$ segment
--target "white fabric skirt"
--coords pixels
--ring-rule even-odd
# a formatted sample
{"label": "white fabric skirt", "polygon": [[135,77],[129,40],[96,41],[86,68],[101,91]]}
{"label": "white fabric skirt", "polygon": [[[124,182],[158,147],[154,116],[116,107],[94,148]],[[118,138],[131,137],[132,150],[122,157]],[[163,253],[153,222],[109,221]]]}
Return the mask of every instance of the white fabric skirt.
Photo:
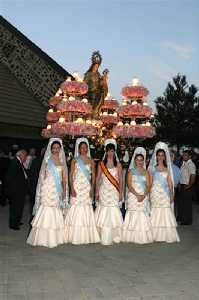
{"label": "white fabric skirt", "polygon": [[63,244],[65,242],[64,231],[64,220],[61,209],[58,208],[53,206],[52,207],[48,206],[45,206],[41,205],[34,218],[32,222],[32,229],[28,237],[27,242],[29,244],[33,246],[43,246],[51,248],[58,246],[59,244]]}
{"label": "white fabric skirt", "polygon": [[134,211],[128,210],[126,214],[124,224],[123,223],[122,240],[124,242],[130,242],[139,244],[143,244],[152,243],[153,239],[152,228],[149,216],[143,211]]}
{"label": "white fabric skirt", "polygon": [[121,240],[122,226],[123,222],[122,215],[118,206],[105,206],[99,205],[96,210],[95,214],[96,224],[100,234],[101,242],[104,245],[110,245],[114,243],[119,243]]}
{"label": "white fabric skirt", "polygon": [[76,245],[83,244],[96,243],[100,242],[100,240],[98,232],[96,227],[93,209],[91,205],[83,205],[73,204],[68,210],[65,220],[65,241]]}
{"label": "white fabric skirt", "polygon": [[177,225],[175,218],[175,217],[171,208],[172,207],[152,207],[151,214],[151,221],[154,241],[157,241],[162,242],[162,241],[170,243],[175,242],[179,242],[180,240],[179,236],[176,229]]}

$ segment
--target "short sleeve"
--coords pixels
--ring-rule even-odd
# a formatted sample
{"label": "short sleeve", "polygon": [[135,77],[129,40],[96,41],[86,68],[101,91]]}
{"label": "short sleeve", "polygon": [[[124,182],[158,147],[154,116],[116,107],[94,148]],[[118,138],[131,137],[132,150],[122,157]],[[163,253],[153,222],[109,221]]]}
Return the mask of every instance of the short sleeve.
{"label": "short sleeve", "polygon": [[190,162],[189,165],[189,169],[190,175],[196,175],[196,167],[194,163],[192,162]]}

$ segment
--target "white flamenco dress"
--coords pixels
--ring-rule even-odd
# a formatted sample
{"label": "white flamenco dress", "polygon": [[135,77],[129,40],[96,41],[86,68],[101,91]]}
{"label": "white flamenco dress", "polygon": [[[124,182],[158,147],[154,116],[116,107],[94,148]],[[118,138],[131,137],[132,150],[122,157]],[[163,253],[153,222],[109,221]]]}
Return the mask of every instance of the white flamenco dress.
{"label": "white flamenco dress", "polygon": [[[123,226],[122,239],[123,242],[131,242],[139,244],[144,244],[153,242],[152,228],[149,215],[149,200],[147,195],[142,202],[138,202],[137,198],[134,194],[129,191],[127,199],[127,210]],[[143,184],[146,184],[146,177],[142,175],[138,175],[132,174],[132,185],[135,190],[138,194],[144,194]]]}
{"label": "white flamenco dress", "polygon": [[[151,221],[153,232],[154,241],[158,241],[160,242],[164,241],[170,243],[175,242],[179,242],[180,240],[176,229],[177,225],[172,207],[171,206],[169,194],[169,190],[167,181],[168,171],[160,172],[156,170],[153,175],[153,184],[151,190],[150,198],[151,202]],[[161,178],[161,182],[160,179],[158,179]]]}
{"label": "white flamenco dress", "polygon": [[[65,237],[66,241],[76,245],[83,244],[96,243],[100,242],[99,234],[96,227],[93,209],[92,204],[92,200],[90,196],[90,192],[91,186],[88,180],[83,172],[76,162],[74,176],[73,180],[74,188],[76,192],[76,197],[70,197],[70,207],[66,215],[65,222]],[[86,164],[85,166],[90,172],[90,165]]]}
{"label": "white flamenco dress", "polygon": [[[101,242],[104,245],[111,245],[113,242],[118,244],[121,240],[122,227],[123,221],[121,212],[119,206],[119,194],[117,190],[113,185],[102,172],[101,183],[99,189],[99,203],[95,213],[96,224],[99,231],[100,232]],[[114,167],[108,169],[112,176],[118,179],[118,168]]]}
{"label": "white flamenco dress", "polygon": [[[27,240],[27,243],[33,246],[45,246],[51,248],[58,246],[59,244],[63,244],[65,240],[64,235],[64,220],[62,210],[59,204],[59,199],[54,178],[50,169],[47,164],[44,177],[41,184],[39,191],[40,195],[40,202],[38,206],[37,210],[32,222],[32,228]],[[57,170],[61,179],[62,173],[62,166],[55,166]]]}

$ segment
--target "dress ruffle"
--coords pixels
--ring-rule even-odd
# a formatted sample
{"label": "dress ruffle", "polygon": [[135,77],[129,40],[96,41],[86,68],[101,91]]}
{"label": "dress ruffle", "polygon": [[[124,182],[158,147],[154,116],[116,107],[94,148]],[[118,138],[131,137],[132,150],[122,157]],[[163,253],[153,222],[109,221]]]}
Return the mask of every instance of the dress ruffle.
{"label": "dress ruffle", "polygon": [[98,232],[96,227],[93,209],[91,205],[77,205],[73,204],[69,209],[65,219],[65,236],[66,242],[69,242],[76,245],[81,244],[97,243],[101,241],[100,240]]}
{"label": "dress ruffle", "polygon": [[60,209],[56,207],[49,207],[41,205],[39,209],[32,222],[32,229],[28,237],[27,242],[29,244],[33,246],[43,246],[51,248],[58,246],[59,244],[63,244],[65,242],[64,229],[64,221],[62,213]]}
{"label": "dress ruffle", "polygon": [[177,225],[172,209],[169,207],[152,207],[151,216],[151,222],[153,230],[153,235],[154,241],[158,241],[160,242],[164,241],[169,243],[174,242],[179,242],[180,240],[179,236],[176,229]]}
{"label": "dress ruffle", "polygon": [[99,205],[97,208],[95,213],[96,225],[100,233],[101,239],[101,243],[104,245],[109,245],[113,243],[119,243],[121,240],[122,227],[123,221],[121,213],[119,207],[115,206],[109,207],[111,206],[105,206]]}
{"label": "dress ruffle", "polygon": [[125,218],[124,225],[123,223],[122,240],[124,242],[131,242],[141,244],[151,243],[153,242],[153,238],[152,229],[149,217],[147,216],[145,212],[141,211],[127,211]]}

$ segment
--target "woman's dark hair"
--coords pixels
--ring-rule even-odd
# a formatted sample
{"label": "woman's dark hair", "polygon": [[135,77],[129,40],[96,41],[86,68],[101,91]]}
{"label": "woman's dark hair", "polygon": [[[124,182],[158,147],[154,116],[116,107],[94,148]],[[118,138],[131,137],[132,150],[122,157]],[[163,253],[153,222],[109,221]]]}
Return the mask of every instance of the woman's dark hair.
{"label": "woman's dark hair", "polygon": [[136,153],[135,159],[134,159],[135,161],[138,157],[142,157],[143,161],[144,159],[144,155],[140,153],[138,153],[137,155]]}
{"label": "woman's dark hair", "polygon": [[51,145],[51,151],[52,149],[55,144],[56,144],[60,146],[61,149],[61,143],[58,141],[54,141]]}
{"label": "woman's dark hair", "polygon": [[78,151],[83,144],[87,146],[88,149],[88,146],[86,142],[83,141],[79,143]]}
{"label": "woman's dark hair", "polygon": [[[105,148],[106,155],[105,156],[104,160],[103,161],[106,166],[108,160],[107,156],[107,152],[111,150],[116,151],[115,146],[112,144],[107,144]],[[113,163],[116,168],[117,165],[117,161],[116,156],[114,153]]]}
{"label": "woman's dark hair", "polygon": [[157,157],[159,153],[164,153],[165,158],[163,162],[164,167],[167,168],[166,154],[164,150],[163,149],[159,149],[158,151],[157,149],[156,156]]}

